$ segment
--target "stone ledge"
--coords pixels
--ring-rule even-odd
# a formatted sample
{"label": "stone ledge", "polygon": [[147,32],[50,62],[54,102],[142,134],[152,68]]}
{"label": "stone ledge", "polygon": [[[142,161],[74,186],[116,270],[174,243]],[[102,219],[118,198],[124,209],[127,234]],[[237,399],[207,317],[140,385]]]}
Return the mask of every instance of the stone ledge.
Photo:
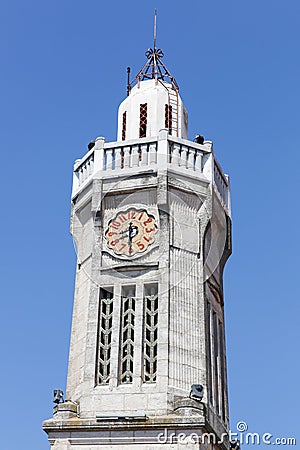
{"label": "stone ledge", "polygon": [[54,407],[53,412],[53,420],[69,419],[71,418],[78,417],[78,405],[75,403],[70,401],[66,401],[58,404]]}
{"label": "stone ledge", "polygon": [[[176,402],[177,411],[166,416],[154,417],[146,417],[145,420],[110,420],[98,422],[96,418],[83,419],[78,417],[74,417],[67,419],[52,418],[43,422],[43,428],[48,436],[49,442],[53,444],[61,440],[66,440],[72,445],[85,445],[87,449],[92,445],[115,445],[119,448],[132,448],[136,445],[142,444],[147,442],[148,445],[157,445],[157,441],[158,435],[170,435],[170,433],[177,435],[181,433],[188,435],[195,433],[199,436],[205,433],[211,433],[215,434],[217,439],[220,440],[221,434],[213,430],[205,416],[205,409],[204,404],[190,399],[181,399]],[[220,450],[229,450],[228,438],[223,443],[219,443]],[[181,414],[180,409],[188,409],[190,414],[194,410],[196,415]]]}
{"label": "stone ledge", "polygon": [[112,420],[97,422],[97,418],[86,419],[82,419],[78,417],[73,417],[68,419],[64,419],[59,417],[54,417],[43,422],[43,428],[46,432],[57,430],[67,431],[82,430],[119,430],[131,428],[138,429],[146,429],[167,427],[186,428],[192,428],[202,426],[204,426],[206,421],[204,415],[182,416],[174,414],[167,415],[169,416],[151,417],[146,417],[146,421],[134,420],[127,421],[123,420]]}
{"label": "stone ledge", "polygon": [[188,417],[199,416],[205,418],[205,405],[199,401],[189,398],[182,398],[175,401],[174,410],[175,413],[181,416]]}

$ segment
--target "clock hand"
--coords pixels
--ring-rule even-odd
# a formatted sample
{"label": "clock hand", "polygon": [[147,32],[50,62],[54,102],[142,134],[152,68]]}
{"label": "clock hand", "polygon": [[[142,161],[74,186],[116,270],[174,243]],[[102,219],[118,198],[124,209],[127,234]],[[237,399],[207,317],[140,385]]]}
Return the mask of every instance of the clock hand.
{"label": "clock hand", "polygon": [[128,230],[129,236],[129,237],[132,241],[132,238],[136,236],[138,233],[138,228],[137,226],[133,226],[132,223],[133,222],[130,222]]}
{"label": "clock hand", "polygon": [[133,253],[132,252],[132,222],[130,222],[128,229],[128,238],[129,254]]}
{"label": "clock hand", "polygon": [[138,227],[133,226],[129,226],[128,228],[119,232],[119,240],[128,238],[132,240],[133,237],[136,236],[137,232],[134,230]]}
{"label": "clock hand", "polygon": [[132,237],[132,231],[133,227],[132,226],[132,222],[129,223],[128,232],[128,243],[130,247],[130,254],[131,252],[131,247],[133,235]]}
{"label": "clock hand", "polygon": [[132,222],[129,223],[128,232],[128,238],[129,252],[131,255],[132,251],[132,241],[133,237],[135,237],[138,233],[138,227],[133,225],[132,226]]}

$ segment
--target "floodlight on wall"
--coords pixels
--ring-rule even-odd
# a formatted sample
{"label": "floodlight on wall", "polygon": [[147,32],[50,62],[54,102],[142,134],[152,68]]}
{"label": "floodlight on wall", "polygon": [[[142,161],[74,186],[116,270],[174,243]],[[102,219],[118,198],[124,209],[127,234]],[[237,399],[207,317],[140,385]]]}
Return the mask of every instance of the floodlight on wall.
{"label": "floodlight on wall", "polygon": [[88,150],[91,150],[95,145],[95,141],[90,141],[92,142],[89,142],[88,146]]}
{"label": "floodlight on wall", "polygon": [[193,384],[191,387],[191,392],[190,390],[189,398],[199,401],[201,401],[203,397],[204,393],[204,388],[202,385],[198,384]]}
{"label": "floodlight on wall", "polygon": [[194,142],[198,143],[202,145],[204,144],[204,137],[202,135],[196,134],[194,141]]}
{"label": "floodlight on wall", "polygon": [[238,440],[232,440],[234,441],[230,441],[230,450],[240,450],[241,446],[240,448],[240,441]]}
{"label": "floodlight on wall", "polygon": [[53,393],[53,402],[56,404],[63,403],[64,401],[64,397],[63,399],[64,394],[62,390],[59,389],[55,389]]}

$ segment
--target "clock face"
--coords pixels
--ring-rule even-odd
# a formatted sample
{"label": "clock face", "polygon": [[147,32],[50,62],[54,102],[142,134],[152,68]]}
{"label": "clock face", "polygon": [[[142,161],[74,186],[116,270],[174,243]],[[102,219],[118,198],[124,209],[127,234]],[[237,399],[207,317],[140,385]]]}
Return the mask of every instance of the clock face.
{"label": "clock face", "polygon": [[116,255],[133,256],[138,253],[142,253],[146,251],[150,245],[154,243],[155,239],[155,234],[158,228],[154,216],[149,214],[146,210],[140,209],[130,208],[125,211],[118,212],[116,216],[109,222],[108,227],[105,232],[105,236],[108,246]]}

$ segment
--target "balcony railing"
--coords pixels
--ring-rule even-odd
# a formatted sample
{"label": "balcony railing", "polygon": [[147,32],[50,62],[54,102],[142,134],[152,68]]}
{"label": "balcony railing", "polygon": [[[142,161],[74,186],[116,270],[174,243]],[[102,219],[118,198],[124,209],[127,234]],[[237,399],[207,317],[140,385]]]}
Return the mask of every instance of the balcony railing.
{"label": "balcony railing", "polygon": [[219,164],[215,158],[214,157],[213,168],[213,178],[214,186],[219,194],[221,198],[223,204],[228,210],[230,207],[230,198],[229,183],[228,178],[223,172]]}
{"label": "balcony railing", "polygon": [[185,145],[180,143],[170,141],[169,146],[169,164],[174,167],[179,167],[183,169],[187,169],[199,173],[203,173],[203,169],[202,162],[203,152],[193,146],[189,145]]}
{"label": "balcony railing", "polygon": [[225,207],[229,208],[229,188],[228,181],[222,170],[213,155],[211,142],[207,142],[202,145],[191,142],[187,140],[179,139],[166,134],[160,139],[147,138],[139,139],[138,143],[135,141],[113,142],[105,143],[104,139],[97,140],[95,147],[91,150],[80,160],[75,163],[73,185],[73,196],[80,191],[92,178],[96,172],[102,173],[102,176],[106,176],[129,173],[139,173],[148,168],[150,169],[157,170],[164,168],[172,168],[188,174],[189,173],[197,178],[203,176],[210,181],[213,181],[215,188],[219,194]]}
{"label": "balcony railing", "polygon": [[133,169],[141,167],[152,166],[157,164],[157,142],[148,142],[150,143],[145,143],[121,146],[115,146],[106,148],[104,145],[103,162],[103,171],[124,171],[128,169]]}

